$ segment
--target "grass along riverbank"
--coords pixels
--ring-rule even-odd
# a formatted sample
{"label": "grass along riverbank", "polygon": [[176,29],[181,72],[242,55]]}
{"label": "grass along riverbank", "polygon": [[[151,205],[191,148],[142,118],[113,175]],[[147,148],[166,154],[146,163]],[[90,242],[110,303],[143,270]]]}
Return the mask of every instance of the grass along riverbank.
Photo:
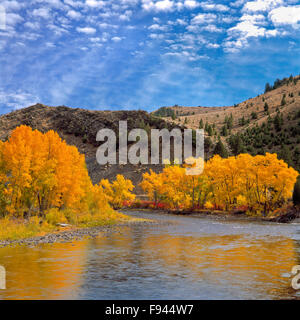
{"label": "grass along riverbank", "polygon": [[64,243],[67,242],[78,241],[84,238],[94,238],[102,233],[121,232],[122,228],[133,225],[144,224],[157,224],[158,222],[153,220],[138,218],[129,217],[123,214],[124,220],[117,220],[108,222],[101,223],[99,220],[99,224],[91,227],[77,227],[73,226],[66,228],[56,228],[51,232],[43,234],[36,234],[33,236],[31,236],[13,239],[5,239],[7,240],[0,239],[0,248],[15,245],[25,245],[30,247],[35,246],[42,244]]}
{"label": "grass along riverbank", "polygon": [[83,228],[89,228],[103,226],[111,226],[120,223],[133,221],[133,219],[125,215],[109,209],[107,212],[99,214],[81,214],[68,210],[64,210],[60,211],[56,209],[51,209],[45,216],[43,219],[37,216],[34,216],[28,219],[14,218],[6,217],[0,220],[0,240],[17,240],[29,238],[37,236],[43,236],[48,234],[67,230],[71,231]]}

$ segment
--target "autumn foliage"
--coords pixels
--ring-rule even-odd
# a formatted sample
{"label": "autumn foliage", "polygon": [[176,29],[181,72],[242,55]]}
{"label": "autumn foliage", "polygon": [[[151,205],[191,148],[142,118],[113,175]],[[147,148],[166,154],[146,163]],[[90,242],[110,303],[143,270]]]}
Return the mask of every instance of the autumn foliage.
{"label": "autumn foliage", "polygon": [[113,206],[115,208],[119,208],[123,207],[124,202],[127,201],[131,201],[135,199],[135,195],[132,192],[133,188],[134,190],[134,186],[131,181],[132,180],[126,179],[121,175],[117,175],[116,180],[111,183],[106,179],[101,180],[99,185],[102,189],[109,204]]}
{"label": "autumn foliage", "polygon": [[148,195],[150,199],[156,202],[167,204],[170,208],[191,209],[200,208],[230,210],[236,208],[244,208],[250,213],[265,215],[282,206],[286,201],[292,197],[293,188],[298,175],[297,171],[289,167],[283,160],[279,160],[276,154],[267,154],[265,156],[259,155],[254,157],[248,154],[241,154],[236,157],[223,158],[216,156],[206,162],[203,174],[195,175],[186,175],[185,168],[181,166],[177,165],[166,166],[162,173],[158,174],[152,171],[143,175],[143,179],[141,186]]}
{"label": "autumn foliage", "polygon": [[[109,212],[115,214],[108,203],[123,200],[128,196],[132,200],[125,179],[121,176],[111,185],[107,182],[102,182],[98,185],[93,185],[87,171],[84,155],[80,154],[76,147],[67,145],[53,130],[44,134],[27,126],[19,126],[11,135],[8,141],[0,143],[0,214],[4,217],[14,216],[12,217],[35,216],[44,217],[47,222],[70,222],[86,221],[91,215],[104,216]],[[109,189],[104,191],[105,185]]]}

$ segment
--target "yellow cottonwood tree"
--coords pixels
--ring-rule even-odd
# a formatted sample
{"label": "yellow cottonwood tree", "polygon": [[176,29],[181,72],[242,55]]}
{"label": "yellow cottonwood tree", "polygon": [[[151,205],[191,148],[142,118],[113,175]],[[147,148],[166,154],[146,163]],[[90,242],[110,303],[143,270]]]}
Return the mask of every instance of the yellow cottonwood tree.
{"label": "yellow cottonwood tree", "polygon": [[115,208],[120,208],[123,206],[123,202],[126,200],[134,200],[135,196],[132,192],[133,188],[134,190],[134,186],[131,181],[131,180],[123,178],[125,177],[121,174],[117,175],[116,180],[111,183],[106,179],[101,180],[98,187],[102,188],[109,203]]}
{"label": "yellow cottonwood tree", "polygon": [[267,153],[265,156],[259,155],[254,157],[248,154],[241,154],[236,157],[231,157],[224,159],[217,155],[206,162],[204,173],[197,175],[186,175],[184,167],[177,165],[169,165],[165,167],[162,173],[156,174],[153,172],[145,173],[141,185],[152,200],[155,192],[157,199],[167,204],[172,208],[179,208],[192,209],[196,207],[201,208],[217,208],[226,210],[230,210],[239,206],[245,206],[253,213],[266,215],[284,204],[292,195],[293,188],[298,175],[297,171],[289,167],[283,160],[279,160],[276,154],[271,154]]}
{"label": "yellow cottonwood tree", "polygon": [[[105,197],[100,195],[102,190],[95,189],[90,180],[87,170],[84,156],[79,153],[76,147],[67,145],[54,131],[50,131],[44,134],[27,126],[20,126],[13,131],[8,141],[0,144],[0,192],[1,210],[2,214],[6,214],[23,215],[26,211],[29,215],[33,212],[38,212],[41,216],[49,209],[55,207],[59,209],[67,208],[77,210],[88,210],[90,206],[95,207],[97,202],[99,210],[101,202],[107,202]],[[95,199],[99,199],[97,201],[91,204]]]}

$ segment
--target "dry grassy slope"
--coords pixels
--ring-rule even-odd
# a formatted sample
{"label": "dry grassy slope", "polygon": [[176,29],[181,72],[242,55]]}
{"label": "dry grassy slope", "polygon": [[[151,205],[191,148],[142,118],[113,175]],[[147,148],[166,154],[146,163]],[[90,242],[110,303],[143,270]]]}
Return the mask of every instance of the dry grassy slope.
{"label": "dry grassy slope", "polygon": [[[242,132],[246,129],[255,126],[256,124],[260,125],[268,120],[268,116],[264,110],[265,101],[268,105],[270,115],[273,119],[279,109],[283,116],[284,120],[284,127],[296,126],[298,120],[293,119],[296,112],[300,110],[300,79],[295,85],[293,81],[287,85],[284,85],[276,89],[249,99],[235,106],[221,107],[188,107],[174,106],[169,108],[175,111],[177,117],[174,121],[169,117],[164,118],[169,122],[177,124],[184,124],[188,127],[194,129],[199,128],[199,123],[202,118],[204,123],[215,124],[218,131],[223,127],[226,116],[228,117],[232,114],[234,119],[232,132],[233,134]],[[247,120],[250,119],[250,123],[243,126],[239,125],[239,119],[243,117]],[[286,97],[286,103],[283,107],[281,104],[282,98],[285,93]],[[254,111],[257,115],[257,119],[252,119],[252,114]],[[226,144],[226,138],[222,137],[222,141]],[[276,148],[271,152],[279,152]],[[288,96],[292,93],[293,97]],[[187,124],[185,121],[187,118]],[[299,143],[297,146],[300,147]],[[300,78],[299,76],[295,78]],[[216,136],[214,140],[216,141]]]}
{"label": "dry grassy slope", "polygon": [[[253,98],[251,98],[243,102],[236,106],[220,107],[183,107],[179,106],[169,107],[178,113],[177,119],[173,120],[169,117],[164,119],[170,122],[182,124],[184,123],[186,117],[188,122],[186,126],[195,129],[199,127],[200,120],[202,119],[204,123],[208,122],[210,124],[215,123],[217,128],[220,129],[224,124],[225,117],[231,114],[233,115],[234,121],[233,133],[239,132],[244,130],[246,126],[243,127],[239,125],[238,120],[244,116],[246,120],[250,118],[250,127],[256,124],[256,123],[261,124],[266,121],[268,117],[264,111],[265,101],[268,105],[270,114],[273,118],[276,113],[276,109],[279,108],[285,119],[289,115],[293,115],[296,111],[300,109],[300,82],[299,80],[295,86],[294,82]],[[281,107],[281,102],[283,94],[286,94],[286,105]],[[259,119],[251,119],[251,112],[256,112]],[[289,97],[289,93],[293,93],[293,97]]]}
{"label": "dry grassy slope", "polygon": [[[0,116],[0,139],[3,141],[7,139],[12,131],[18,126],[22,125],[26,125],[44,132],[51,130],[58,132],[61,137],[66,140],[68,144],[76,146],[81,153],[85,154],[89,173],[94,183],[98,183],[100,179],[104,178],[113,179],[120,173],[129,178],[137,185],[142,179],[142,173],[152,168],[156,171],[161,170],[161,166],[150,167],[152,166],[118,165],[109,165],[105,167],[97,164],[96,159],[96,151],[99,144],[96,140],[97,131],[103,128],[109,128],[118,133],[118,121],[123,120],[128,120],[128,130],[142,126],[159,129],[166,128],[172,129],[174,125],[166,122],[162,119],[156,118],[143,111],[91,111],[83,109],[74,109],[63,106],[61,107],[50,107],[40,104],[33,106]],[[139,187],[135,191],[140,192]]]}

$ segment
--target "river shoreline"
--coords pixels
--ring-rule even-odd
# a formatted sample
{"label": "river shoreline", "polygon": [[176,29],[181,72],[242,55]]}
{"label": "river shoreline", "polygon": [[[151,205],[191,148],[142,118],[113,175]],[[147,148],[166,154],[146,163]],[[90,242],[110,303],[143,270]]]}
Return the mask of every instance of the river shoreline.
{"label": "river shoreline", "polygon": [[235,212],[216,210],[197,210],[193,211],[177,210],[159,209],[141,208],[137,208],[131,207],[133,208],[127,208],[122,210],[123,212],[130,211],[134,211],[153,212],[161,214],[167,214],[187,216],[204,217],[229,221],[252,221],[280,223],[293,223],[300,222],[300,213],[299,208],[293,208],[287,213],[276,216],[265,217],[261,216],[250,216],[243,212],[239,211]]}
{"label": "river shoreline", "polygon": [[151,225],[160,224],[162,223],[154,220],[146,219],[138,219],[134,218],[127,221],[118,222],[114,224],[104,225],[86,228],[76,228],[68,230],[64,230],[52,233],[47,234],[42,236],[35,236],[33,237],[14,240],[0,240],[0,249],[6,247],[10,246],[23,245],[30,247],[34,247],[40,244],[44,244],[63,243],[81,240],[85,238],[94,238],[101,234],[106,234],[116,232],[116,233],[120,232],[123,227],[134,225],[138,225],[142,224],[144,225],[148,224]]}
{"label": "river shoreline", "polygon": [[[81,240],[85,238],[94,238],[101,234],[105,234],[115,232],[121,232],[122,228],[127,226],[136,225],[159,225],[163,223],[161,221],[150,219],[131,218],[127,221],[116,222],[118,223],[85,228],[75,228],[46,234],[46,235],[13,240],[0,240],[0,249],[5,247],[19,245],[24,245],[29,247],[33,247],[42,244],[64,243]],[[185,216],[201,218],[210,218],[214,220],[233,222],[240,221],[254,222],[277,223],[283,224],[290,223],[300,223],[299,212],[297,209],[292,219],[288,218],[284,220],[283,216],[275,218],[273,217],[257,217],[249,216],[244,213],[238,213],[219,211],[216,210],[212,211],[207,210],[197,211],[182,211],[141,208],[125,208],[121,210],[123,214],[134,212],[138,212],[159,214]]]}

